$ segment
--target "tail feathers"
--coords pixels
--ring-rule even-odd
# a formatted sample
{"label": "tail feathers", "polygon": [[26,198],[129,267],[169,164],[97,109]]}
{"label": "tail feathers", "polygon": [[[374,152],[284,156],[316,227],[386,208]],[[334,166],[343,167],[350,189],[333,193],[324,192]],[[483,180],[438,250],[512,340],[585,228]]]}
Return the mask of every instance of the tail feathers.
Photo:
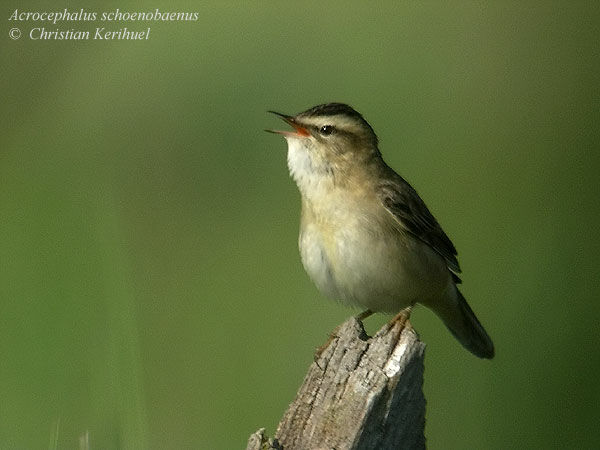
{"label": "tail feathers", "polygon": [[490,359],[494,357],[495,352],[493,342],[458,289],[456,289],[457,296],[455,301],[443,308],[435,310],[449,330],[464,347],[478,357]]}

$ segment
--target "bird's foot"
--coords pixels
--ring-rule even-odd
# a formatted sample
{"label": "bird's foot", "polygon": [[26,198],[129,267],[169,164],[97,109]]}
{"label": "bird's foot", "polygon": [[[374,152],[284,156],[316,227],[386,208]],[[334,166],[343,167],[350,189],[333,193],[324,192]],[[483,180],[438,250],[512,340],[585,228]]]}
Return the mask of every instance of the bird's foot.
{"label": "bird's foot", "polygon": [[329,346],[334,339],[338,337],[338,331],[341,325],[337,327],[330,333],[328,338],[326,342],[322,345],[317,348],[314,355],[314,361],[320,368],[319,363],[319,358],[320,360],[322,354]]}
{"label": "bird's foot", "polygon": [[[329,346],[333,339],[338,338],[338,331],[341,326],[340,325],[334,329],[332,333],[330,333],[328,339],[324,344],[317,348],[314,357],[314,361],[318,363],[319,358],[320,360],[321,355],[325,349]],[[372,315],[374,312],[368,309],[355,316],[354,318],[362,324],[363,320]]]}
{"label": "bird's foot", "polygon": [[366,310],[355,316],[355,319],[360,322],[362,323],[365,319],[372,315],[373,313],[374,312],[369,309]]}
{"label": "bird's foot", "polygon": [[412,305],[402,310],[391,319],[388,323],[388,329],[392,327],[397,323],[403,328],[408,320],[409,320],[412,310],[413,306]]}

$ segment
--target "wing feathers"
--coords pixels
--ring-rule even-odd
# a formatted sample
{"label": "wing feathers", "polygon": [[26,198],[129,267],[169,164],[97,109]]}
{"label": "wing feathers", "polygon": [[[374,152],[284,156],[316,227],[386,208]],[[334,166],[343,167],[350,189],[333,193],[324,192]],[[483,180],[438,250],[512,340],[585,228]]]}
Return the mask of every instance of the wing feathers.
{"label": "wing feathers", "polygon": [[428,245],[444,258],[450,270],[457,273],[461,272],[457,257],[457,251],[452,243],[412,186],[396,173],[393,180],[383,182],[378,189],[380,200],[385,207],[394,217],[401,227]]}

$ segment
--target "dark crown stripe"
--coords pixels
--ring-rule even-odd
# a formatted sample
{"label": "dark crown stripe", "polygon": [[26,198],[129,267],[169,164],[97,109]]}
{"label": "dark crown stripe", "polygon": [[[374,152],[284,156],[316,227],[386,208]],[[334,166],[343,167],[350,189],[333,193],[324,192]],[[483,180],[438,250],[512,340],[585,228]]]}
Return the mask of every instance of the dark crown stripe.
{"label": "dark crown stripe", "polygon": [[341,103],[328,103],[315,106],[302,113],[298,114],[298,117],[309,117],[332,116],[338,115],[353,118],[363,123],[370,132],[374,144],[377,145],[378,141],[376,134],[370,125],[361,114],[348,105]]}
{"label": "dark crown stripe", "polygon": [[306,116],[316,117],[320,116],[339,115],[343,115],[356,118],[364,119],[360,113],[359,113],[350,106],[346,104],[340,103],[328,103],[326,104],[318,105],[300,114]]}

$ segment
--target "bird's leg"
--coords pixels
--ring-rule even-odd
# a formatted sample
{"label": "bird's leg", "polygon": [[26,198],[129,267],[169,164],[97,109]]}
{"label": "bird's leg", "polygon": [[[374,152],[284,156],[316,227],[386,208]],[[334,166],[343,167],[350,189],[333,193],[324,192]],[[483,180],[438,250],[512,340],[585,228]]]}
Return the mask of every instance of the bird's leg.
{"label": "bird's leg", "polygon": [[[324,344],[317,348],[314,357],[314,361],[317,362],[320,357],[322,353],[330,344],[332,340],[338,337],[338,331],[341,325],[340,325],[334,329],[332,333],[331,332],[327,340]],[[356,316],[354,318],[362,324],[362,321],[373,314],[373,311],[367,309]]]}
{"label": "bird's leg", "polygon": [[412,311],[413,305],[410,306],[402,310],[396,315],[391,319],[389,323],[390,327],[397,322],[398,322],[403,326],[409,319]]}
{"label": "bird's leg", "polygon": [[337,337],[337,333],[341,325],[337,327],[329,334],[327,341],[322,345],[317,348],[315,353],[314,356],[314,362],[318,365],[318,360],[320,359],[321,355],[325,349],[329,346],[333,339]]}
{"label": "bird's leg", "polygon": [[356,320],[362,323],[364,319],[365,319],[372,315],[373,313],[374,312],[369,309],[368,309],[355,316]]}

